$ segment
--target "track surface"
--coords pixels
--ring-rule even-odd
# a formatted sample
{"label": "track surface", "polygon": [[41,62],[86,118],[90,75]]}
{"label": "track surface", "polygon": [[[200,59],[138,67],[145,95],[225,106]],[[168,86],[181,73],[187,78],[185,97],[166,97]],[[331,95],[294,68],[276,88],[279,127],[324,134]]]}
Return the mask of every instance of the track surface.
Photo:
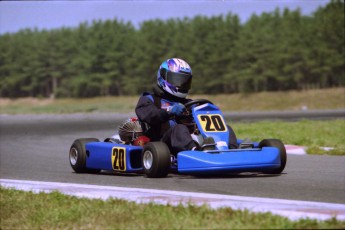
{"label": "track surface", "polygon": [[5,179],[34,180],[41,181],[64,182],[138,188],[147,188],[221,194],[260,197],[339,203],[345,204],[345,156],[302,156],[288,155],[287,167],[282,175],[276,176],[250,173],[242,174],[222,175],[210,177],[198,177],[170,174],[166,179],[152,179],[146,178],[142,175],[134,174],[121,175],[112,173],[104,173],[95,175],[74,173],[69,164],[68,157],[69,148],[74,139],[85,137],[95,137],[101,140],[112,135],[117,127],[127,116],[114,115],[113,117],[98,115],[77,115],[72,117],[60,115],[61,116],[0,116],[0,178]]}

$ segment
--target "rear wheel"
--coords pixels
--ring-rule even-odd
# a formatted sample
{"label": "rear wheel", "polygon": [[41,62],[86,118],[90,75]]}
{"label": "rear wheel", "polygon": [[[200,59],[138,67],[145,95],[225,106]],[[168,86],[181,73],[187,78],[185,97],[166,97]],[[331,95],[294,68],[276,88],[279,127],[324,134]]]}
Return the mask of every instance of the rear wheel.
{"label": "rear wheel", "polygon": [[144,147],[143,153],[142,156],[142,164],[144,172],[148,178],[157,178],[166,177],[170,169],[171,164],[170,151],[166,144],[162,142],[148,142]]}
{"label": "rear wheel", "polygon": [[275,147],[279,149],[281,164],[279,168],[275,169],[266,172],[264,173],[275,174],[280,174],[284,169],[286,165],[287,157],[286,150],[284,144],[278,139],[263,139],[259,144],[259,146],[260,148],[265,147]]}
{"label": "rear wheel", "polygon": [[70,165],[76,173],[97,173],[101,171],[97,169],[87,169],[86,166],[86,161],[87,153],[85,148],[85,144],[91,142],[99,142],[99,140],[95,138],[85,138],[83,139],[79,139],[75,140],[70,149],[69,156]]}

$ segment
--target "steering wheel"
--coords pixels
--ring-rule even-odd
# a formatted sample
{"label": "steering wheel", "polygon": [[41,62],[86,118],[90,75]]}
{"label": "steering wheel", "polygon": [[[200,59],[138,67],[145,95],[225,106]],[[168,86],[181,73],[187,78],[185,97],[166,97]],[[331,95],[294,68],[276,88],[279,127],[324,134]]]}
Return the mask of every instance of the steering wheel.
{"label": "steering wheel", "polygon": [[190,110],[191,109],[193,105],[200,105],[208,103],[213,104],[211,101],[204,99],[198,99],[190,101],[183,105],[185,106],[187,110]]}
{"label": "steering wheel", "polygon": [[213,104],[211,101],[204,99],[198,99],[187,102],[186,104],[183,105],[186,107],[186,112],[181,116],[176,118],[177,123],[186,125],[189,129],[190,133],[193,133],[196,127],[195,121],[194,121],[191,110],[193,105],[200,105],[208,103]]}

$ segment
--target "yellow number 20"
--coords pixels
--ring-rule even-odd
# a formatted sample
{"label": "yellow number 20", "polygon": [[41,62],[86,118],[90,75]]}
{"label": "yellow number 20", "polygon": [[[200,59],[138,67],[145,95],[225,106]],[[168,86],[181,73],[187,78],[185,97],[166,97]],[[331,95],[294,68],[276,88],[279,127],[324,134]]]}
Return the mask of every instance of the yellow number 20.
{"label": "yellow number 20", "polygon": [[199,115],[198,118],[202,128],[205,132],[226,132],[227,130],[227,128],[223,119],[219,114],[210,114],[212,115],[206,114],[208,115]]}
{"label": "yellow number 20", "polygon": [[112,166],[113,170],[118,171],[126,171],[126,149],[121,147],[114,147],[112,150]]}

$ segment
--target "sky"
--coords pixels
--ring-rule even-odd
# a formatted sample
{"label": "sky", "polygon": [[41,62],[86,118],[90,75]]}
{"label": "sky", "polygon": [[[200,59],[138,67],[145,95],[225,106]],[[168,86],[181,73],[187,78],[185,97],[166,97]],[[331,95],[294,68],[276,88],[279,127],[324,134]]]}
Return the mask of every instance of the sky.
{"label": "sky", "polygon": [[142,22],[147,20],[156,19],[180,18],[187,17],[192,18],[197,15],[211,16],[216,15],[226,14],[230,12],[239,16],[241,22],[247,21],[253,13],[259,15],[264,12],[273,12],[277,7],[281,9],[288,8],[292,10],[300,9],[302,14],[309,15],[319,7],[327,4],[330,0],[215,0],[211,1],[193,0],[187,1],[183,0],[171,1],[154,0],[148,1],[96,1],[79,0],[75,1],[51,1],[0,1],[0,34],[9,33],[14,33],[22,29],[29,28],[31,29],[36,28],[40,30],[45,29],[55,29],[63,27],[76,27],[83,22],[92,22],[92,20],[103,20],[116,18],[125,22],[131,22],[134,26],[139,27]]}

